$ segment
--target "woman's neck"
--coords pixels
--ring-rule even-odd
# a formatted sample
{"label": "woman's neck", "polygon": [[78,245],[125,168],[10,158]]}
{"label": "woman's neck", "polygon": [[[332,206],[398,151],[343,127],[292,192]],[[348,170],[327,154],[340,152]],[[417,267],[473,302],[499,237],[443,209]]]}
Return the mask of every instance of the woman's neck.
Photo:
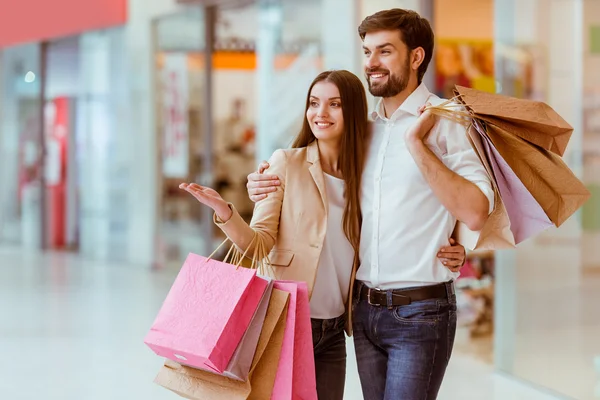
{"label": "woman's neck", "polygon": [[319,152],[319,156],[321,164],[323,171],[329,174],[334,176],[341,177],[341,172],[339,164],[340,144],[339,142],[334,142],[319,140],[318,143]]}

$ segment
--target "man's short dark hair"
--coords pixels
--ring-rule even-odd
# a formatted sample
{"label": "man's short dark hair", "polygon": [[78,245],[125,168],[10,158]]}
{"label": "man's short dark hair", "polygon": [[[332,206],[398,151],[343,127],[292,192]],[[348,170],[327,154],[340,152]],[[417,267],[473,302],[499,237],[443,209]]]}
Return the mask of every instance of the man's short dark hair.
{"label": "man's short dark hair", "polygon": [[399,30],[401,35],[401,39],[411,51],[421,46],[424,50],[425,54],[423,61],[418,70],[418,80],[420,84],[432,58],[434,47],[434,34],[428,20],[422,17],[416,11],[401,9],[391,9],[378,12],[365,18],[358,28],[358,33],[363,41],[367,33],[385,30]]}

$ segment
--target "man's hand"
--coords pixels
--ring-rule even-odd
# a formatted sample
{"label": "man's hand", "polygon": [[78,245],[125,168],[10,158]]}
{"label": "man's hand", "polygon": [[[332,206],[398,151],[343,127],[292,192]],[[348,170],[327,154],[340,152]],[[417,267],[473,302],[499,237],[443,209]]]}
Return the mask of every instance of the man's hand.
{"label": "man's hand", "polygon": [[266,198],[267,198],[268,194],[276,191],[281,184],[278,176],[274,175],[263,175],[264,171],[270,167],[269,163],[263,160],[258,167],[258,171],[252,173],[248,175],[247,189],[249,197],[252,202],[257,202]]}
{"label": "man's hand", "polygon": [[464,247],[456,242],[452,237],[449,240],[451,246],[447,247],[443,247],[438,253],[438,257],[442,262],[450,271],[455,272],[459,272],[466,260],[466,252]]}
{"label": "man's hand", "polygon": [[419,140],[420,141],[424,141],[435,124],[437,120],[437,116],[433,114],[430,110],[426,110],[427,106],[431,106],[431,103],[427,103],[419,108],[418,111],[420,115],[416,122],[406,131],[406,138],[407,142]]}

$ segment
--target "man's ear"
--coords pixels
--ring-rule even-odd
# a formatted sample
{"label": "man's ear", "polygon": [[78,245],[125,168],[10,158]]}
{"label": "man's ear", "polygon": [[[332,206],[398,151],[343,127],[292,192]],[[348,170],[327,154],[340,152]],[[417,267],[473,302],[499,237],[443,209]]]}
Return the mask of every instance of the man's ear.
{"label": "man's ear", "polygon": [[411,68],[415,71],[417,71],[422,63],[423,63],[425,56],[425,51],[422,47],[418,47],[414,49],[413,49],[411,53]]}

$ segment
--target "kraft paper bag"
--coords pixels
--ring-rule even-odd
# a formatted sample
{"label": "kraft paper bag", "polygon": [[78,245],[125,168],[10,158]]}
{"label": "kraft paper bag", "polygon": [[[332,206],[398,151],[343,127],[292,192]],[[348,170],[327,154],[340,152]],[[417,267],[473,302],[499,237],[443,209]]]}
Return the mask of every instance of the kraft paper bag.
{"label": "kraft paper bag", "polygon": [[314,358],[308,289],[305,282],[285,281],[276,281],[275,287],[290,293],[290,300],[288,311],[288,317],[280,360],[271,400],[290,400],[294,399],[317,400],[316,383],[316,376]]}
{"label": "kraft paper bag", "polygon": [[171,360],[167,360],[155,379],[156,383],[176,393],[182,397],[192,400],[202,400],[206,399],[223,400],[270,399],[272,394],[286,323],[289,294],[273,288],[270,298],[266,316],[252,364],[249,381],[243,382],[206,371],[185,366]]}
{"label": "kraft paper bag", "polygon": [[511,248],[515,248],[515,241],[514,236],[511,230],[511,224],[506,209],[499,192],[492,168],[489,162],[479,133],[471,127],[467,132],[470,143],[480,159],[491,181],[495,196],[493,212],[489,216],[482,230],[478,231],[472,231],[463,223],[458,220],[455,230],[454,235],[459,243],[469,250],[494,250]]}
{"label": "kraft paper bag", "polygon": [[144,341],[156,354],[174,361],[178,361],[197,368],[207,368],[218,373],[224,372],[249,325],[267,288],[268,282],[256,275],[257,270],[243,268],[190,253],[166,298],[151,328]]}
{"label": "kraft paper bag", "polygon": [[484,129],[478,121],[474,121],[474,126],[477,132],[481,135],[487,157],[492,167],[500,193],[502,199],[504,203],[510,220],[510,228],[513,233],[516,245],[554,226],[542,208],[520,180],[514,173],[510,167],[493,146]]}
{"label": "kraft paper bag", "polygon": [[460,100],[472,113],[474,117],[493,124],[501,128],[508,133],[519,137],[542,148],[562,156],[573,132],[573,128],[554,110],[548,105],[542,102],[511,97],[482,91],[457,85],[454,92],[461,96]]}
{"label": "kraft paper bag", "polygon": [[[266,322],[260,339],[252,369],[250,374],[251,390],[248,400],[255,400],[270,399],[273,392],[280,358],[282,349],[288,314],[289,294],[283,291],[272,289],[277,292],[279,297],[282,297],[285,301],[280,300],[276,303],[278,307],[272,313],[280,313],[280,317],[272,328],[266,328]],[[271,336],[267,335],[268,331],[272,331]]]}
{"label": "kraft paper bag", "polygon": [[492,124],[487,123],[486,132],[493,145],[515,174],[539,204],[552,222],[559,227],[589,199],[590,193],[559,156],[532,144],[519,137],[515,136]]}

